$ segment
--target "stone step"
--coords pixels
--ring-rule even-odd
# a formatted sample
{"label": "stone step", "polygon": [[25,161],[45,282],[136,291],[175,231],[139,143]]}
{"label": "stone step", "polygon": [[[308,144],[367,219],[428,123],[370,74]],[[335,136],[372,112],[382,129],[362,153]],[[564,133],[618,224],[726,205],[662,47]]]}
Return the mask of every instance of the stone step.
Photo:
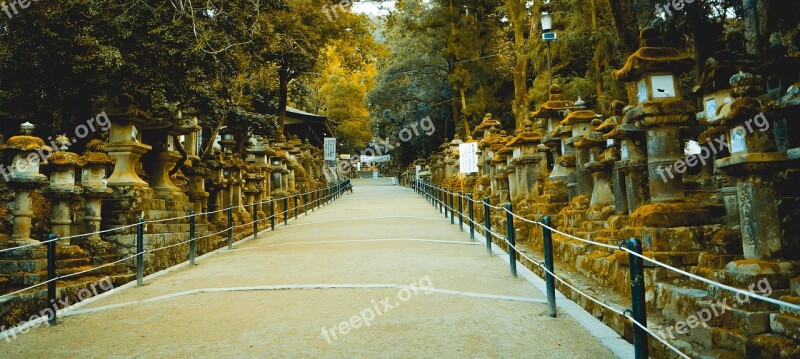
{"label": "stone step", "polygon": [[[698,263],[698,258],[702,252],[696,251],[687,252],[681,251],[669,251],[663,252],[659,251],[655,252],[649,251],[644,251],[643,255],[665,264],[675,267],[681,267],[696,266]],[[643,265],[646,267],[660,267],[658,264],[645,260]]]}
{"label": "stone step", "polygon": [[620,231],[624,238],[637,238],[641,240],[643,245],[643,250],[668,251],[701,251],[705,249],[703,244],[706,240],[706,230],[702,227],[686,227],[664,228],[652,227],[654,228],[634,228],[626,227]]}
{"label": "stone step", "polygon": [[[788,295],[779,297],[780,300],[786,302],[800,306],[800,296]],[[780,310],[781,314],[793,315],[800,318],[800,310],[795,309],[784,306],[780,306]]]}
{"label": "stone step", "polygon": [[10,274],[20,272],[33,272],[42,271],[46,270],[47,266],[47,259],[31,259],[29,260],[0,260],[0,274]]}
{"label": "stone step", "polygon": [[742,259],[742,255],[720,254],[714,254],[706,252],[700,252],[698,259],[698,266],[700,266],[719,270],[724,268],[726,264],[730,262],[735,260]]}
{"label": "stone step", "polygon": [[[752,298],[743,294],[736,293],[714,286],[708,285],[707,290],[715,302],[726,303],[731,307],[735,304],[735,308],[753,312],[776,312],[780,310],[778,305]],[[779,298],[789,293],[787,289],[771,289],[771,291],[761,291],[758,287],[754,286],[751,293],[767,296],[771,298]],[[744,287],[745,288],[738,287],[746,292],[751,292],[751,289]]]}
{"label": "stone step", "polygon": [[161,223],[148,223],[145,227],[145,233],[150,234],[175,233],[189,233],[189,229],[190,225],[187,223],[171,223],[163,222]]}
{"label": "stone step", "polygon": [[800,341],[800,316],[778,313],[773,313],[770,317],[770,327],[773,332],[795,340]]}
{"label": "stone step", "polygon": [[89,257],[82,257],[84,258],[61,259],[56,260],[56,269],[65,269],[69,268],[78,267],[91,266],[91,261]]}
{"label": "stone step", "polygon": [[595,232],[603,230],[607,228],[607,225],[605,221],[586,221],[581,224],[581,229],[585,232]]}
{"label": "stone step", "polygon": [[180,217],[186,215],[185,213],[181,212],[172,211],[164,210],[150,210],[146,212],[145,217],[146,220],[159,220]]}
{"label": "stone step", "polygon": [[749,338],[746,344],[746,352],[744,357],[749,358],[800,358],[800,348],[794,340],[774,334],[761,334]]}
{"label": "stone step", "polygon": [[664,283],[655,283],[656,304],[656,308],[660,309],[663,317],[676,322],[680,321],[684,321],[690,316],[695,315],[702,310],[708,308],[712,302],[708,292],[704,290],[687,288]]}
{"label": "stone step", "polygon": [[746,261],[738,261],[736,262],[729,262],[724,269],[714,272],[714,276],[709,279],[731,286],[739,288],[748,288],[762,282],[762,286],[766,289],[775,289],[780,288],[789,290],[790,284],[790,279],[796,275],[800,266],[795,263],[785,262],[777,263]]}

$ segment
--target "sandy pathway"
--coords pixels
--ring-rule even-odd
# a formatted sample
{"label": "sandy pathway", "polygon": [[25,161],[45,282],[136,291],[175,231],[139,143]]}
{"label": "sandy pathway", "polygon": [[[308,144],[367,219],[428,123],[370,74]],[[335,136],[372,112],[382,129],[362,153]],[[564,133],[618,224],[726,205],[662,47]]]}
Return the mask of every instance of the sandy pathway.
{"label": "sandy pathway", "polygon": [[144,357],[466,357],[613,358],[613,354],[570,317],[547,318],[542,294],[524,279],[511,278],[503,261],[486,255],[483,246],[470,240],[414,192],[401,187],[357,186],[353,195],[345,195],[332,204],[273,232],[263,232],[259,238],[202,260],[195,267],[182,269],[147,282],[144,287],[124,290],[80,308],[79,312],[60,319],[59,326],[37,328],[9,342],[0,341],[0,357]]}

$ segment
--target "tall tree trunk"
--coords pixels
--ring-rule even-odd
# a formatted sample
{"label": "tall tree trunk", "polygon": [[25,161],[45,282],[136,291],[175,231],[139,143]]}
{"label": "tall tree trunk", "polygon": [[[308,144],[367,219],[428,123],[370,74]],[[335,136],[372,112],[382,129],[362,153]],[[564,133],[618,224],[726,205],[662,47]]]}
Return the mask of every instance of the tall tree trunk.
{"label": "tall tree trunk", "polygon": [[625,54],[633,53],[638,47],[638,28],[637,19],[624,5],[622,1],[616,0],[606,0],[613,18],[617,34],[621,41],[621,47]]}
{"label": "tall tree trunk", "polygon": [[454,86],[451,92],[452,94],[451,107],[451,111],[453,116],[454,130],[454,134],[457,134],[459,125],[460,125],[459,120],[460,117],[459,110],[457,94],[455,87]]}
{"label": "tall tree trunk", "polygon": [[514,103],[512,111],[515,118],[515,128],[519,129],[528,117],[528,109],[529,101],[527,83],[526,84],[528,60],[526,51],[527,45],[527,41],[525,33],[527,23],[526,19],[527,11],[522,3],[518,0],[504,0],[510,20],[512,24],[514,35],[515,55],[516,61],[514,69]]}
{"label": "tall tree trunk", "polygon": [[[596,79],[595,87],[596,85],[597,107],[601,114],[606,114],[606,106],[603,97],[603,72],[601,61],[602,59],[596,49],[593,59]],[[592,13],[591,24],[592,29],[596,34],[597,26],[597,19],[598,15],[597,0],[591,0],[591,15]]]}
{"label": "tall tree trunk", "polygon": [[768,0],[742,0],[744,12],[744,33],[747,53],[758,56],[763,56],[764,51],[767,47],[769,40],[767,32],[768,26]]}
{"label": "tall tree trunk", "polygon": [[284,134],[287,102],[288,100],[288,88],[289,78],[288,67],[286,64],[282,64],[279,73],[279,110],[278,137]]}
{"label": "tall tree trunk", "polygon": [[470,126],[469,124],[467,112],[467,106],[465,96],[465,91],[462,85],[460,89],[460,93],[462,108],[462,118],[464,129],[465,134],[464,141],[471,136]]}

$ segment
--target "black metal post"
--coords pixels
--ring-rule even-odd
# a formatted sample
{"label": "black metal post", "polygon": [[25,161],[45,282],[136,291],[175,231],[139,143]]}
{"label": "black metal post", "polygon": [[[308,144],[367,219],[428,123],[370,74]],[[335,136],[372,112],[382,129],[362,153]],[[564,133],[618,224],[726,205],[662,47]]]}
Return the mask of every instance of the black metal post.
{"label": "black metal post", "polygon": [[[47,276],[48,280],[47,291],[47,305],[53,305],[56,301],[57,282],[56,277],[56,248],[58,235],[53,234],[48,234],[47,253]],[[57,305],[54,307],[52,316],[48,320],[51,326],[57,324]]]}
{"label": "black metal post", "polygon": [[468,194],[467,193],[468,204],[469,224],[470,240],[474,242],[475,236],[474,211],[473,194],[472,193]]}
{"label": "black metal post", "polygon": [[512,211],[512,206],[510,202],[505,205],[506,210],[507,224],[507,238],[509,245],[508,251],[510,268],[512,277],[517,277],[516,262],[515,238],[513,218]]}
{"label": "black metal post", "polygon": [[450,215],[450,210],[451,209],[447,208],[447,192],[443,187],[442,190],[442,209],[444,213],[444,218],[448,218],[446,217]]}
{"label": "black metal post", "polygon": [[542,227],[543,232],[545,267],[549,273],[545,272],[546,286],[546,292],[548,304],[548,312],[549,316],[555,318],[557,314],[555,294],[555,287],[554,278],[552,274],[554,271],[552,249],[552,232],[549,227],[551,226],[549,215],[542,218],[542,222],[546,227]]}
{"label": "black metal post", "polygon": [[[647,327],[645,291],[644,270],[643,261],[639,256],[629,253],[629,263],[631,282],[632,316],[634,320],[644,327]],[[648,335],[645,330],[634,324],[634,351],[636,359],[644,359],[648,358]],[[642,255],[642,244],[638,239],[633,238],[627,241],[627,246],[630,251]]]}
{"label": "black metal post", "polygon": [[450,214],[450,219],[451,225],[456,223],[455,222],[455,201],[454,194],[453,192],[449,192],[449,196]]}
{"label": "black metal post", "polygon": [[232,244],[233,232],[233,214],[232,207],[227,208],[227,229],[228,227],[227,235],[228,249],[232,249],[233,248]]}
{"label": "black metal post", "polygon": [[459,228],[462,233],[463,231],[463,196],[461,192],[458,192],[458,202]]}
{"label": "black metal post", "polygon": [[189,212],[190,217],[189,236],[189,260],[191,266],[195,265],[196,246],[195,239],[195,214],[194,210]]}
{"label": "black metal post", "polygon": [[137,287],[141,287],[143,284],[143,251],[144,247],[143,243],[144,225],[144,219],[140,217],[137,221],[136,250],[136,269]]}
{"label": "black metal post", "polygon": [[490,200],[488,196],[483,199],[484,207],[484,221],[485,231],[484,236],[485,236],[487,252],[490,256],[492,252],[491,249],[492,236],[490,230],[491,230],[491,226],[490,203],[489,205]]}
{"label": "black metal post", "polygon": [[294,199],[294,217],[296,221],[298,219],[299,203],[298,196],[299,195],[295,194]]}
{"label": "black metal post", "polygon": [[271,230],[274,231],[275,229],[275,218],[276,214],[275,207],[275,202],[274,198],[270,198],[270,202],[271,214],[270,218]]}
{"label": "black metal post", "polygon": [[252,215],[253,217],[253,240],[257,239],[258,229],[258,215],[256,206],[256,202],[254,202],[253,205]]}
{"label": "black metal post", "polygon": [[288,205],[288,195],[283,197],[283,210],[284,226],[287,226],[288,224],[288,216],[289,212]]}

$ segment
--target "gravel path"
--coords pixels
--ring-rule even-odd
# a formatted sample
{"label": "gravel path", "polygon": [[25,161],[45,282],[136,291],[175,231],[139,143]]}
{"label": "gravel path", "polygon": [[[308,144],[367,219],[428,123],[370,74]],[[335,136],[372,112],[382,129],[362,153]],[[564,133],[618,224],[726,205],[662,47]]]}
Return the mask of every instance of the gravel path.
{"label": "gravel path", "polygon": [[0,358],[65,357],[113,358],[252,357],[440,357],[613,358],[612,353],[569,316],[547,317],[543,294],[523,279],[511,278],[503,261],[486,255],[483,246],[472,241],[411,190],[401,187],[356,185],[354,193],[342,196],[338,201],[273,232],[262,232],[258,239],[198,261],[195,267],[181,269],[147,282],[144,287],[123,290],[96,301],[61,319],[58,326],[36,328],[9,342],[0,340]]}

